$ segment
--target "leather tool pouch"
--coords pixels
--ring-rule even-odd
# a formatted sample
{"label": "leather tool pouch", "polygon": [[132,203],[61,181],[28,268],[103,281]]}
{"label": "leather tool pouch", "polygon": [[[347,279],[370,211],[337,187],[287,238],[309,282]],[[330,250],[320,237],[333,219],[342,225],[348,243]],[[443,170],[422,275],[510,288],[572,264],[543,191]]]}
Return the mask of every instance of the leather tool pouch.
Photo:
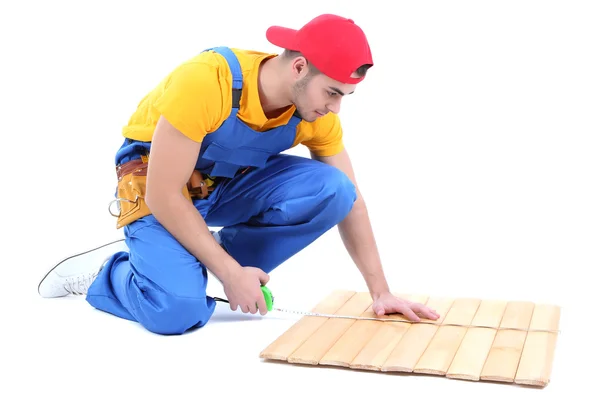
{"label": "leather tool pouch", "polygon": [[[117,216],[117,228],[121,228],[141,218],[151,214],[151,213],[145,201],[148,160],[146,156],[140,159],[136,159],[117,166],[116,170],[118,182],[117,185],[117,198],[112,202],[117,202],[119,206],[119,214],[113,214],[109,205],[109,210],[113,216]],[[188,200],[197,199],[203,199],[209,196],[213,189],[204,177],[201,172],[195,170],[191,176],[188,182],[182,189],[182,193]]]}

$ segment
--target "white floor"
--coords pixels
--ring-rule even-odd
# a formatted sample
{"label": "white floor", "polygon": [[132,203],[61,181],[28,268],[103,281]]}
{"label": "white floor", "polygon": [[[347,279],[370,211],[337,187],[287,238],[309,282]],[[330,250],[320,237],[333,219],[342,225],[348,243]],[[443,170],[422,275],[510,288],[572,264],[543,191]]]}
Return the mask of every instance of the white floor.
{"label": "white floor", "polygon": [[[393,241],[383,238],[388,245],[388,270],[393,288],[434,295],[471,296],[480,298],[517,299],[554,302],[564,307],[551,384],[544,389],[492,383],[458,381],[440,377],[356,371],[341,368],[311,367],[261,360],[258,353],[298,320],[296,315],[273,313],[263,317],[231,312],[226,305],[220,304],[211,322],[202,329],[180,336],[164,337],[147,332],[139,325],[92,309],[83,298],[41,299],[36,296],[34,270],[23,275],[29,278],[28,290],[14,297],[14,318],[5,337],[7,355],[3,356],[9,378],[2,386],[2,390],[13,388],[22,396],[26,394],[46,398],[63,398],[66,393],[91,398],[140,398],[150,396],[181,398],[210,395],[231,398],[239,396],[252,399],[289,396],[326,398],[334,395],[349,398],[361,398],[371,396],[417,396],[435,397],[456,392],[463,398],[517,399],[544,398],[562,398],[576,387],[592,389],[595,372],[591,370],[596,332],[590,327],[596,323],[594,303],[583,302],[584,291],[580,295],[567,284],[575,281],[563,273],[549,273],[531,272],[508,265],[503,273],[494,278],[493,261],[483,261],[476,267],[467,253],[461,263],[456,256],[446,257],[445,266],[410,268],[419,265],[417,258],[396,264],[392,261]],[[308,310],[332,290],[337,288],[364,290],[357,274],[342,252],[333,230],[311,248],[272,274],[270,286],[280,307]],[[209,293],[223,295],[217,283],[211,280]],[[333,247],[324,261],[319,263],[317,252]],[[472,275],[478,268],[481,272],[471,284],[465,282],[464,276]],[[332,253],[339,253],[341,262],[334,263]],[[445,247],[434,241],[432,247]],[[434,259],[424,253],[424,259]]]}
{"label": "white floor", "polygon": [[[598,9],[593,2],[518,2],[402,2],[398,12],[366,8],[366,2],[317,1],[289,12],[273,1],[260,10],[246,1],[226,18],[215,4],[202,7],[196,2],[106,4],[74,6],[62,1],[32,6],[2,5],[0,32],[9,41],[3,50],[1,103],[3,112],[2,179],[3,277],[0,399],[20,399],[30,395],[38,399],[205,398],[277,399],[290,396],[301,398],[438,398],[456,395],[463,399],[563,399],[579,388],[595,392],[597,385],[598,279],[593,277],[599,265],[600,191],[598,187],[600,60],[598,53]],[[277,51],[264,40],[264,30],[271,24],[297,26],[323,11],[352,16],[370,35],[377,66],[342,108],[345,136],[371,216],[388,281],[394,291],[436,295],[547,302],[562,306],[561,328],[550,385],[542,389],[423,376],[355,371],[339,368],[307,367],[259,360],[259,352],[293,324],[297,315],[244,316],[221,304],[210,323],[200,330],[176,337],[155,336],[135,324],[92,309],[83,298],[41,299],[36,292],[38,281],[57,260],[120,236],[106,208],[114,189],[113,156],[121,140],[120,129],[143,94],[177,63],[208,46],[227,45]],[[334,289],[366,290],[335,229],[271,274],[270,285],[281,307],[308,310]],[[212,280],[209,293],[222,296],[221,288]],[[257,13],[252,23],[242,30],[248,14]]]}

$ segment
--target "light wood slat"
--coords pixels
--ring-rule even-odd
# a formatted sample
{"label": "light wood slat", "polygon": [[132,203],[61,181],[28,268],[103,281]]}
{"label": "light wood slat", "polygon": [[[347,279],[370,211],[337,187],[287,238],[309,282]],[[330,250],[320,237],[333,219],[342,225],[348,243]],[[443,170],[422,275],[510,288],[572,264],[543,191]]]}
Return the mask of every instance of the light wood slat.
{"label": "light wood slat", "polygon": [[412,372],[414,367],[437,331],[439,326],[444,320],[455,299],[447,298],[432,297],[427,301],[427,306],[437,311],[440,316],[440,318],[432,323],[412,324],[392,351],[388,358],[381,367],[381,371]]}
{"label": "light wood slat", "polygon": [[497,329],[501,324],[508,302],[501,300],[483,300],[472,322],[472,325],[492,328]]}
{"label": "light wood slat", "polygon": [[[324,317],[304,316],[293,325],[260,353],[261,358],[280,360],[287,360],[290,354],[298,348],[308,338],[324,324],[328,319]],[[337,290],[333,292],[310,311],[317,313],[330,314],[335,313],[351,298],[355,295],[354,291]]]}
{"label": "light wood slat", "polygon": [[[527,334],[527,331],[513,330],[499,330],[497,333],[481,373],[480,378],[482,380],[505,382],[513,382],[519,362]],[[499,328],[528,329],[535,304],[531,302],[515,301],[510,301],[507,305],[502,321]]]}
{"label": "light wood slat", "polygon": [[[413,369],[413,372],[440,375],[445,375],[466,333],[468,328],[463,326],[441,326],[435,334],[428,346]],[[444,321],[444,324],[469,325],[473,319],[481,302],[481,299],[461,298],[455,300]]]}
{"label": "light wood slat", "polygon": [[506,301],[488,300],[483,300],[471,324],[477,326],[484,326],[489,328],[472,327],[468,329],[462,342],[446,374],[447,378],[470,380],[475,381],[479,380],[480,374],[492,346],[496,333],[496,328],[500,325],[507,303]]}
{"label": "light wood slat", "polygon": [[[549,383],[552,367],[557,337],[558,333],[552,332],[529,332],[524,345],[519,366],[514,381],[518,384],[522,384],[540,386],[545,386]],[[556,331],[559,329],[560,307],[553,305],[549,305],[537,304],[534,310],[530,326],[530,330],[543,330]]]}
{"label": "light wood slat", "polygon": [[[381,323],[378,330],[352,361],[348,367],[355,369],[380,370],[382,366],[405,333],[411,327],[410,323],[393,322],[395,323]],[[399,297],[403,298],[412,302],[426,304],[429,297],[425,295],[414,294],[410,295],[400,295]],[[395,319],[406,319],[404,316],[395,314],[388,317]]]}
{"label": "light wood slat", "polygon": [[[336,342],[344,333],[348,329],[357,321],[353,319],[330,318],[323,324],[288,357],[288,362],[317,365],[323,356]],[[335,313],[341,315],[357,317],[364,313],[367,308],[371,306],[372,300],[370,293],[361,292],[356,294]]]}

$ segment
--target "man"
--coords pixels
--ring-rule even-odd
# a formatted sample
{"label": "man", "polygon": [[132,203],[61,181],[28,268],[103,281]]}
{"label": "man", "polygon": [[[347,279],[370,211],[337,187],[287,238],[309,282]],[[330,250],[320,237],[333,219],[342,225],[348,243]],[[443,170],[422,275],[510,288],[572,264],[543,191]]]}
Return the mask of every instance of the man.
{"label": "man", "polygon": [[[208,49],[180,65],[141,101],[123,132],[125,141],[116,154],[118,219],[117,227],[124,227],[125,239],[68,259],[54,267],[42,281],[38,290],[44,298],[86,293],[88,302],[97,309],[140,323],[147,329],[158,334],[177,334],[206,325],[214,311],[215,299],[206,294],[207,270],[221,281],[232,311],[239,307],[244,313],[267,313],[261,286],[269,281],[268,273],[338,224],[343,242],[364,277],[373,299],[373,310],[379,315],[398,312],[418,321],[417,313],[432,320],[439,317],[433,309],[392,296],[385,280],[365,204],[357,188],[349,156],[343,146],[341,125],[337,115],[343,97],[352,93],[373,63],[370,48],[364,33],[352,20],[333,15],[320,15],[298,30],[274,26],[267,30],[267,40],[285,50],[280,55],[225,48]],[[311,159],[280,153],[301,143],[311,151]],[[209,226],[223,226],[219,232],[210,232]]]}

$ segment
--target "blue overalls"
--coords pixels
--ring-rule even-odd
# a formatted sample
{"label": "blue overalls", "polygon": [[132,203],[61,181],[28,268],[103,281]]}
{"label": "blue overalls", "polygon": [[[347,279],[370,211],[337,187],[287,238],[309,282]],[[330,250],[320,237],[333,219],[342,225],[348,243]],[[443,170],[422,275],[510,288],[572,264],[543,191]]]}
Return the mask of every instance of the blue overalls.
{"label": "blue overalls", "polygon": [[[242,86],[242,72],[238,61],[231,49],[221,47],[212,49],[226,58],[233,76],[232,112],[219,129],[204,137],[196,168],[205,173],[222,179],[208,198],[194,200],[194,204],[209,226],[223,227],[219,233],[223,248],[242,266],[255,266],[268,273],[307,246],[331,228],[343,220],[351,209],[356,198],[355,188],[346,175],[335,168],[311,159],[281,153],[293,145],[300,118],[294,115],[286,125],[263,132],[253,131],[237,117]],[[207,268],[185,249],[153,216],[148,215],[124,227],[125,239],[130,252],[117,252],[108,261],[88,291],[87,301],[96,308],[128,320],[137,321],[150,331],[161,334],[180,334],[190,329],[204,326],[214,312],[215,300],[206,294]],[[116,154],[116,164],[123,163],[148,152],[151,144],[127,139]]]}

